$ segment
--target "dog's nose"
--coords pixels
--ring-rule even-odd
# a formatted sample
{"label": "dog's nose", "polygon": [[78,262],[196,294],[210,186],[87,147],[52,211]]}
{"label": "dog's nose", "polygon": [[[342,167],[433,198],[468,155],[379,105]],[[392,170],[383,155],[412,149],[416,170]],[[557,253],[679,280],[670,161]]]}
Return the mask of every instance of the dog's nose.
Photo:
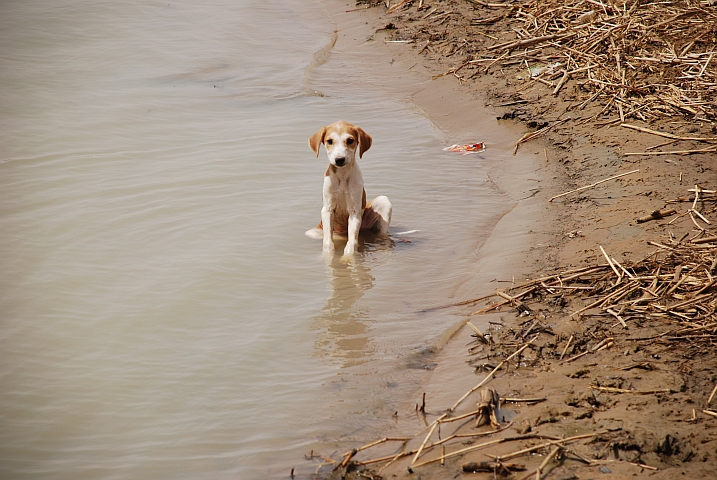
{"label": "dog's nose", "polygon": [[345,157],[337,157],[335,160],[336,165],[338,166],[342,166],[344,165],[346,160]]}

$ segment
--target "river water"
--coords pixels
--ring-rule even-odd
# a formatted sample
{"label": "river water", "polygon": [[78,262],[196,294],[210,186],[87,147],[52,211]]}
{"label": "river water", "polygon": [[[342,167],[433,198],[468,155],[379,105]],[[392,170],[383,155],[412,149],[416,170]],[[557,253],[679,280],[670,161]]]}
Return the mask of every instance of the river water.
{"label": "river water", "polygon": [[[408,399],[413,399],[427,372],[423,351],[440,343],[461,318],[447,310],[422,313],[425,308],[464,299],[457,293],[475,276],[476,251],[506,210],[505,199],[486,178],[493,156],[451,156],[440,149],[456,140],[437,128],[410,100],[411,77],[384,58],[381,69],[367,68],[378,47],[367,40],[349,48],[337,34],[336,4],[298,0],[243,0],[238,2],[30,0],[0,3],[0,476],[4,478],[105,479],[287,478],[291,468],[313,472],[302,456],[313,450],[329,453],[341,443],[374,438]],[[340,118],[362,126],[375,140],[361,161],[368,197],[386,194],[394,205],[391,242],[368,242],[351,265],[321,258],[321,243],[303,235],[319,221],[325,154],[316,159],[306,144],[313,131]]]}

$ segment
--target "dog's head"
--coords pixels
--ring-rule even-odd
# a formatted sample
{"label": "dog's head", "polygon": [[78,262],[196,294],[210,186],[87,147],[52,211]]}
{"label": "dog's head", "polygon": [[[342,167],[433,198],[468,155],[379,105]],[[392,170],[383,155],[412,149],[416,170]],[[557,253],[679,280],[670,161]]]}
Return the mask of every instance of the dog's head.
{"label": "dog's head", "polygon": [[372,142],[372,138],[359,127],[353,125],[342,121],[338,121],[322,128],[309,138],[308,142],[311,149],[315,152],[318,158],[321,144],[324,144],[327,151],[330,163],[337,167],[341,167],[352,164],[355,160],[355,155],[358,147],[359,153],[359,159],[371,146]]}

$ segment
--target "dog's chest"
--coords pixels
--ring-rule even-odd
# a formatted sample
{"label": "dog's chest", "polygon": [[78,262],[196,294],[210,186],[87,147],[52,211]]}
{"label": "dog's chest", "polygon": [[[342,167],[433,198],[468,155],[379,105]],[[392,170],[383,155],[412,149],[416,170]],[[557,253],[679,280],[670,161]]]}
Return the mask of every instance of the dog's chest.
{"label": "dog's chest", "polygon": [[359,171],[358,176],[327,176],[325,180],[324,191],[324,202],[331,212],[331,216],[332,230],[337,233],[344,234],[348,233],[348,221],[352,212],[357,213],[361,216],[366,204],[363,182]]}
{"label": "dog's chest", "polygon": [[335,203],[332,212],[332,226],[333,231],[337,233],[344,234],[348,233],[348,224],[349,214],[347,202],[341,201]]}

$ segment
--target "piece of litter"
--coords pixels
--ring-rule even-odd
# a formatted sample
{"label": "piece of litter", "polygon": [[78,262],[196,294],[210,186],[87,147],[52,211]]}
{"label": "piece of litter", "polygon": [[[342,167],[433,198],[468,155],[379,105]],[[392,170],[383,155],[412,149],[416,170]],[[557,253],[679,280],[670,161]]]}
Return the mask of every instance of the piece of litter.
{"label": "piece of litter", "polygon": [[542,74],[545,73],[549,74],[553,72],[553,70],[561,65],[560,62],[558,62],[548,65],[538,65],[530,68],[529,70],[532,78],[538,77]]}
{"label": "piece of litter", "polygon": [[479,143],[463,144],[464,145],[455,144],[442,150],[446,151],[455,152],[460,152],[464,155],[475,153],[485,150],[486,146],[484,142],[477,142]]}
{"label": "piece of litter", "polygon": [[405,235],[421,231],[419,230],[408,230],[410,231],[399,232],[394,235]]}

